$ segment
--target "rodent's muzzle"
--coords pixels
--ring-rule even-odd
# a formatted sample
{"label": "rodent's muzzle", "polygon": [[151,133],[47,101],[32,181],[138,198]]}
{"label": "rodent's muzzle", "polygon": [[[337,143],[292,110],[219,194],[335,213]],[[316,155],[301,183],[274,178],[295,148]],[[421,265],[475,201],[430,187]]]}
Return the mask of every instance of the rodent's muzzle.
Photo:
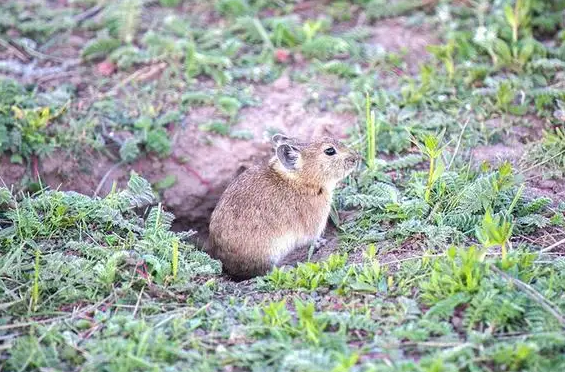
{"label": "rodent's muzzle", "polygon": [[362,159],[361,155],[360,154],[356,152],[352,152],[351,154],[346,160],[347,165],[353,167],[357,167],[361,161]]}

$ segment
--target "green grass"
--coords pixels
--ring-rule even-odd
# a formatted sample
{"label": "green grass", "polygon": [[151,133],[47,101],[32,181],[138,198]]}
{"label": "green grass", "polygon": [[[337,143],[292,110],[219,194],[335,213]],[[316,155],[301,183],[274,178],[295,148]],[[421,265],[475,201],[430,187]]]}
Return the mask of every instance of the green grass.
{"label": "green grass", "polygon": [[[85,150],[101,151],[125,168],[147,153],[166,160],[180,144],[170,138],[192,110],[209,107],[211,115],[190,130],[246,140],[251,134],[236,130],[242,111],[262,104],[259,92],[285,73],[308,90],[321,93],[309,105],[356,115],[357,125],[350,132],[349,144],[365,155],[365,164],[336,191],[334,207],[348,216],[338,223],[339,247],[325,260],[276,269],[264,277],[238,284],[221,277],[221,264],[203,253],[191,238],[192,231],[171,232],[174,217],[161,202],[149,182],[134,172],[123,191],[114,186],[108,195],[96,197],[50,189],[39,180],[22,188],[0,187],[0,371],[329,371],[333,372],[558,371],[565,369],[565,264],[562,247],[555,244],[563,239],[565,205],[557,193],[552,198],[536,193],[537,179],[565,181],[564,102],[565,39],[560,25],[564,1],[504,1],[466,6],[458,2],[427,2],[368,0],[335,1],[302,11],[293,1],[219,0],[203,5],[187,0],[150,2],[141,0],[103,3],[99,13],[85,19],[79,17],[98,2],[81,0],[68,7],[48,7],[45,1],[0,4],[0,37],[16,44],[0,43],[0,53],[23,53],[17,63],[0,58],[0,108],[0,153],[6,162],[19,163],[32,174],[37,161],[58,148],[76,156]],[[86,71],[93,71],[100,62],[112,63],[117,71],[109,77],[80,77],[91,88],[80,91],[69,78],[47,89],[17,71],[32,60],[59,64],[55,55],[69,34],[83,39],[76,53]],[[410,75],[402,52],[378,47],[371,38],[372,27],[386,26],[388,17],[404,26],[425,24],[438,31],[441,42],[430,46],[417,74]],[[472,148],[496,145],[525,148],[522,158],[478,163],[472,156]],[[177,180],[172,174],[154,185],[158,192],[170,188]],[[163,66],[157,78],[135,80],[154,66]],[[393,85],[382,79],[391,70],[399,73]],[[365,21],[353,26],[362,13]]]}

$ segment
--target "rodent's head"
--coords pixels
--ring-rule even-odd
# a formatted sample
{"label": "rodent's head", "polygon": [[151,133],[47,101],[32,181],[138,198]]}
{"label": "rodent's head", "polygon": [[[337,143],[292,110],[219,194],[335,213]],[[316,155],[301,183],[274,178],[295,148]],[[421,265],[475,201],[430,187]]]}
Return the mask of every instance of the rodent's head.
{"label": "rodent's head", "polygon": [[277,168],[293,179],[307,183],[332,188],[342,179],[351,173],[356,167],[361,159],[359,154],[348,148],[339,141],[330,137],[324,137],[308,142],[301,142],[295,138],[288,137],[281,134],[277,134],[273,136],[271,141],[276,151],[276,158],[272,160],[276,162]]}

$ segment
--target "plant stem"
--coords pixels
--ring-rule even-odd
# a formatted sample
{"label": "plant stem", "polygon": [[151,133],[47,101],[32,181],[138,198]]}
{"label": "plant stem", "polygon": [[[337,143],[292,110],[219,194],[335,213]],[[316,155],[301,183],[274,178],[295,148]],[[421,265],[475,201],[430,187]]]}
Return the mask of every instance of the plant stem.
{"label": "plant stem", "polygon": [[[104,185],[107,179],[113,171],[114,171],[126,162],[124,162],[123,160],[119,162],[110,167],[107,172],[106,172],[96,188],[94,192],[93,197],[96,197]],[[114,189],[114,184],[113,187]]]}
{"label": "plant stem", "polygon": [[565,239],[563,239],[539,251],[540,254],[543,254],[547,253],[555,248],[556,248],[562,245],[565,245]]}
{"label": "plant stem", "polygon": [[39,297],[39,277],[40,255],[40,250],[36,248],[35,255],[34,276],[34,281],[32,291],[32,308],[35,313],[36,310]]}
{"label": "plant stem", "polygon": [[426,190],[425,193],[425,202],[429,202],[431,191],[432,184],[433,180],[433,174],[435,170],[435,158],[431,157],[430,158],[430,163],[429,172]]}
{"label": "plant stem", "polygon": [[518,201],[522,194],[525,187],[525,185],[523,184],[521,184],[506,214],[509,218],[510,217],[513,210]]}
{"label": "plant stem", "polygon": [[179,244],[178,240],[175,239],[172,244],[173,244],[172,264],[173,280],[176,280],[178,272],[178,268],[179,250]]}
{"label": "plant stem", "polygon": [[488,47],[488,52],[491,58],[492,62],[494,66],[498,66],[498,58],[494,52],[492,48],[493,47]]}
{"label": "plant stem", "polygon": [[369,169],[374,169],[374,162],[376,154],[375,153],[375,139],[374,116],[370,109],[370,105],[371,107],[369,95],[370,94],[366,93],[366,139],[367,143],[366,144],[367,152],[366,157],[367,165]]}
{"label": "plant stem", "polygon": [[512,25],[513,37],[513,42],[514,46],[517,43],[518,39],[518,32],[520,20],[519,17],[519,10],[521,7],[521,1],[517,0],[515,5],[514,12],[514,21]]}
{"label": "plant stem", "polygon": [[449,170],[451,167],[454,161],[459,150],[463,135],[469,123],[470,119],[469,117],[465,122],[463,127],[458,138],[458,140],[454,151],[446,170]]}
{"label": "plant stem", "polygon": [[263,41],[271,51],[275,48],[268,34],[260,20],[257,18],[253,18],[253,23],[257,31],[260,35]]}

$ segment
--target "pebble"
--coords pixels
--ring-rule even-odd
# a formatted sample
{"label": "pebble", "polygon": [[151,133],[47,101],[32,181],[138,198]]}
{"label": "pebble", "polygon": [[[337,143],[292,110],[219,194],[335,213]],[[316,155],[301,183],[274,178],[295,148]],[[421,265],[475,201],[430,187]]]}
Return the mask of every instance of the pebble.
{"label": "pebble", "polygon": [[286,90],[291,87],[291,82],[290,77],[286,74],[284,74],[272,83],[275,90],[282,91]]}

